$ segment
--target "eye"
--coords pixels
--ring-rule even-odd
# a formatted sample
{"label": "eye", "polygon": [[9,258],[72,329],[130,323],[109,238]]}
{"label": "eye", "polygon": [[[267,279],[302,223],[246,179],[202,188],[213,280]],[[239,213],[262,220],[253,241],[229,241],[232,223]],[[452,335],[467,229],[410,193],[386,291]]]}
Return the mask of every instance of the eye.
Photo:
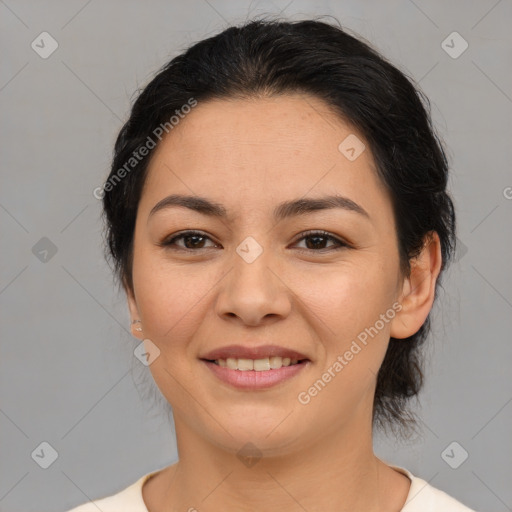
{"label": "eye", "polygon": [[[202,249],[209,248],[205,246],[205,241],[211,240],[208,236],[201,232],[197,231],[184,231],[170,238],[163,240],[159,245],[163,247],[169,247],[174,246],[179,249],[187,250]],[[183,240],[184,245],[180,245],[176,243],[179,240]],[[217,244],[214,243],[212,247],[217,247]]]}
{"label": "eye", "polygon": [[[306,241],[306,250],[312,250],[318,252],[324,250],[337,250],[349,246],[348,244],[336,237],[324,231],[308,231],[301,234],[298,242]],[[325,243],[329,241],[334,242],[335,245],[330,247],[324,247]]]}
{"label": "eye", "polygon": [[[201,232],[188,230],[174,235],[170,238],[164,239],[159,245],[162,247],[168,247],[180,250],[189,250],[193,251],[197,249],[207,249],[213,247],[219,247],[219,245],[213,242],[209,236]],[[307,247],[299,249],[318,252],[323,251],[337,250],[346,247],[350,247],[347,243],[325,231],[308,231],[300,234],[296,244],[300,242],[305,241]],[[325,243],[329,241],[335,243],[329,247],[325,247]],[[213,243],[210,247],[206,245],[207,240]],[[183,244],[177,243],[179,241],[183,241]]]}

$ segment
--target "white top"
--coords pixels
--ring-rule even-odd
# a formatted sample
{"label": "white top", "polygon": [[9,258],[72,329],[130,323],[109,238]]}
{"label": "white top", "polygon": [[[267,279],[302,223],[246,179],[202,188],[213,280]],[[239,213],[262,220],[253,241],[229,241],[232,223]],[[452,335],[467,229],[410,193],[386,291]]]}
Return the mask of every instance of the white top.
{"label": "white top", "polygon": [[[400,512],[476,512],[465,506],[444,492],[433,487],[425,481],[412,475],[408,470],[394,466],[389,466],[407,476],[411,481],[410,489],[404,506]],[[142,489],[144,482],[159,471],[157,471],[144,475],[134,483],[117,494],[87,503],[72,509],[68,512],[103,512],[149,512],[142,497]]]}

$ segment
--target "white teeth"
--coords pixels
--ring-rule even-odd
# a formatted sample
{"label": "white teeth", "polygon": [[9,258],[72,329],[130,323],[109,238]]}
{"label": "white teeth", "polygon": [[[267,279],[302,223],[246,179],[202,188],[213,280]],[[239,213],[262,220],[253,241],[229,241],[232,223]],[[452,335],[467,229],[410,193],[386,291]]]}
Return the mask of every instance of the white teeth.
{"label": "white teeth", "polygon": [[273,369],[278,369],[284,366],[294,365],[298,363],[297,359],[291,359],[287,357],[283,358],[278,356],[271,356],[271,357],[254,360],[243,358],[231,358],[215,360],[215,363],[220,366],[235,370],[246,371],[254,370],[255,371],[265,371]]}
{"label": "white teeth", "polygon": [[233,358],[228,358],[226,361],[226,365],[229,369],[233,369],[235,370],[239,367],[237,366],[238,360]]}
{"label": "white teeth", "polygon": [[246,371],[253,370],[254,368],[254,360],[250,359],[243,359],[239,358],[238,360],[238,364],[237,365],[239,370]]}
{"label": "white teeth", "polygon": [[273,369],[279,369],[282,365],[282,358],[278,356],[273,356],[269,358],[270,368]]}
{"label": "white teeth", "polygon": [[254,370],[257,371],[263,371],[270,370],[270,363],[269,358],[264,358],[266,359],[262,359],[254,360]]}

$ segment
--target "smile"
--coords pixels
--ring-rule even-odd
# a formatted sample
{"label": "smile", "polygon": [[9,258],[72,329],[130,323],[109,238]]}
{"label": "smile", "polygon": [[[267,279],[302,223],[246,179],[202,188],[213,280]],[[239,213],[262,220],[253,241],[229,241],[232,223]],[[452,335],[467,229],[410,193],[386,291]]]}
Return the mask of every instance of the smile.
{"label": "smile", "polygon": [[[218,380],[230,386],[241,390],[250,391],[264,390],[278,385],[290,380],[308,367],[311,363],[309,359],[299,360],[292,360],[288,358],[274,357],[253,360],[249,359],[239,359],[231,358],[216,360],[201,360],[205,365]],[[276,368],[271,368],[272,364]]]}

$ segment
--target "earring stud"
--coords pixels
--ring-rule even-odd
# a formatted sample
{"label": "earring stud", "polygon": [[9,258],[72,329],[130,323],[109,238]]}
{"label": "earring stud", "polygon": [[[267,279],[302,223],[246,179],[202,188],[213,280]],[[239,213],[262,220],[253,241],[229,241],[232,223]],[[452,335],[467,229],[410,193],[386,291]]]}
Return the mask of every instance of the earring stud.
{"label": "earring stud", "polygon": [[[136,324],[141,323],[141,320],[133,320],[132,323],[132,325]],[[135,331],[140,332],[142,332],[142,327],[138,326],[140,327],[135,327]]]}

